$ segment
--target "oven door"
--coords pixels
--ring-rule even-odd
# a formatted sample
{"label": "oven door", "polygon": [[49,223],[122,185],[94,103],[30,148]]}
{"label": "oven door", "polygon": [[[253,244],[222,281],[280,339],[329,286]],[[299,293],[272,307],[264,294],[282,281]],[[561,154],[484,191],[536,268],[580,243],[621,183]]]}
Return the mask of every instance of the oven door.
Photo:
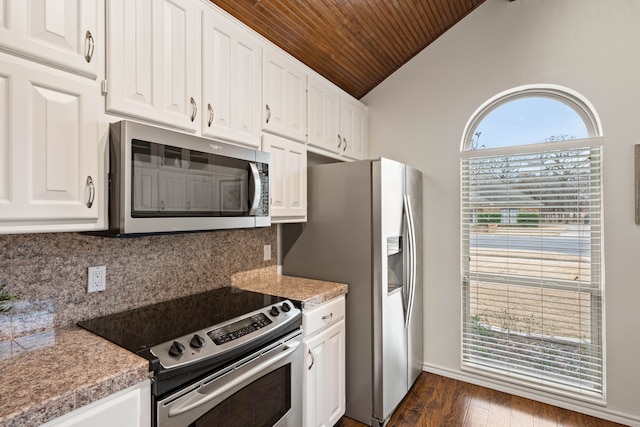
{"label": "oven door", "polygon": [[302,425],[302,390],[303,356],[301,331],[296,332],[258,351],[186,388],[178,391],[157,402],[157,427],[204,427],[211,426],[298,427]]}

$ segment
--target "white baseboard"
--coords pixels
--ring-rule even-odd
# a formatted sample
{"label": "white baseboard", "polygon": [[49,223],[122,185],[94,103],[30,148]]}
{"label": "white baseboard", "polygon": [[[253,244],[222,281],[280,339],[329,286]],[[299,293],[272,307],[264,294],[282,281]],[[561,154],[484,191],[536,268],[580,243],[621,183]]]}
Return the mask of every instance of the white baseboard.
{"label": "white baseboard", "polygon": [[556,406],[566,409],[625,425],[636,427],[640,427],[640,418],[614,411],[602,406],[590,404],[586,402],[579,402],[563,396],[553,395],[500,381],[467,372],[453,370],[433,365],[425,364],[423,366],[424,371],[450,378],[526,398]]}

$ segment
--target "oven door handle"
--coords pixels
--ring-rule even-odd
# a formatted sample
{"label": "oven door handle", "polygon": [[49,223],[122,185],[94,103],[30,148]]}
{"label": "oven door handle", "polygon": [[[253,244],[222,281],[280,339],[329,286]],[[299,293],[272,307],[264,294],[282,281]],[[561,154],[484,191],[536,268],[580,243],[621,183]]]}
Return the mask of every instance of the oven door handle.
{"label": "oven door handle", "polygon": [[200,388],[186,400],[178,405],[170,409],[168,416],[173,417],[180,415],[208,402],[223,395],[234,388],[243,384],[243,383],[286,358],[296,351],[300,344],[300,340],[284,344],[284,351],[267,359],[234,378],[227,383],[221,386],[217,386],[214,382]]}

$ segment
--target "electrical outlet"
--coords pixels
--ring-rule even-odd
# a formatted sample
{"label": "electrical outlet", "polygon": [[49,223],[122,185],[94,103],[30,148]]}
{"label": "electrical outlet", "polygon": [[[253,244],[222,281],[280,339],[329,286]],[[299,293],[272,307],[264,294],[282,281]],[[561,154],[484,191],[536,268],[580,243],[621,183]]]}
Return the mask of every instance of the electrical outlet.
{"label": "electrical outlet", "polygon": [[264,245],[264,261],[268,261],[271,260],[271,245]]}
{"label": "electrical outlet", "polygon": [[95,267],[88,267],[88,281],[87,292],[90,293],[100,291],[104,291],[106,288],[106,266],[99,266]]}

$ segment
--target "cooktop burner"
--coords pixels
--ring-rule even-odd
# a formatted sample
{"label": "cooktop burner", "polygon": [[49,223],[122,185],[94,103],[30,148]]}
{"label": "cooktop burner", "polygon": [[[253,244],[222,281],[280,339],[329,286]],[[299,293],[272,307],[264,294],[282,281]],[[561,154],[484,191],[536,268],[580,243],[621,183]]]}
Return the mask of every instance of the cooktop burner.
{"label": "cooktop burner", "polygon": [[196,331],[211,327],[259,309],[284,301],[282,298],[230,287],[226,287],[210,291],[110,315],[79,322],[78,325],[128,350],[148,358],[150,353],[145,350],[157,345]]}

